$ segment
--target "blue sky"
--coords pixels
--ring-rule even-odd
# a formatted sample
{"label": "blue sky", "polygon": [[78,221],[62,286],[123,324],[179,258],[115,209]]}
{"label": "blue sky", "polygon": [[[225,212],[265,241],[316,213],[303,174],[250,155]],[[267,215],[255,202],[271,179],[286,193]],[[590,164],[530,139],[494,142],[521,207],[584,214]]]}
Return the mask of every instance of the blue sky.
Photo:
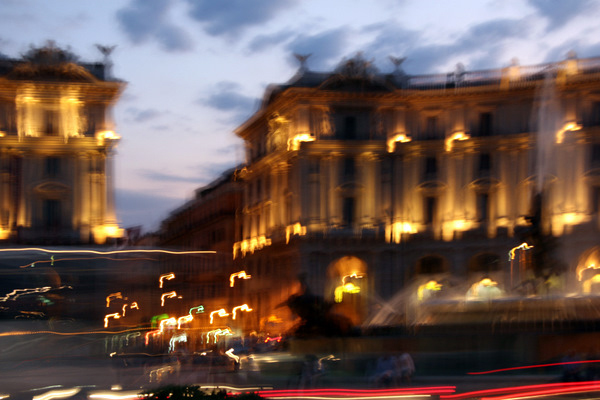
{"label": "blue sky", "polygon": [[218,177],[221,172],[244,161],[243,144],[232,131],[255,111],[267,84],[286,82],[298,69],[293,53],[312,53],[307,66],[313,70],[331,70],[344,58],[360,52],[384,72],[393,70],[388,56],[407,57],[402,66],[407,74],[451,72],[459,61],[469,70],[505,67],[516,57],[522,65],[563,60],[570,49],[580,57],[600,56],[600,3],[586,0],[459,0],[455,1],[429,0],[110,0],[94,1],[67,0],[0,0],[0,53],[16,58],[30,48],[54,39],[59,47],[69,48],[85,61],[99,61],[103,58],[94,45],[117,45],[112,55],[114,75],[129,83],[114,111],[118,132],[122,137],[116,160],[116,191],[118,214],[122,226],[143,225],[146,231],[155,229],[168,213],[192,197],[194,190]]}

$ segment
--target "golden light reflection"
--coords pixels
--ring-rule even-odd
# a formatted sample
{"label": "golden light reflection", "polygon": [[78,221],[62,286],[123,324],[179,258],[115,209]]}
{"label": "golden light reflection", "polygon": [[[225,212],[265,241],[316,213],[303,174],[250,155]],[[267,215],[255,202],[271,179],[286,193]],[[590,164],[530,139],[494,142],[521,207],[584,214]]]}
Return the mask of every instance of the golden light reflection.
{"label": "golden light reflection", "polygon": [[310,142],[315,141],[315,139],[311,134],[305,133],[301,133],[303,134],[298,134],[293,137],[294,138],[288,139],[287,146],[287,150],[290,151],[295,151],[299,150],[301,141],[302,142]]}
{"label": "golden light reflection", "polygon": [[245,270],[244,270],[234,273],[231,274],[229,279],[230,281],[230,287],[234,287],[235,278],[247,280],[246,279],[251,279],[251,275],[248,275]]}
{"label": "golden light reflection", "polygon": [[577,131],[582,129],[582,126],[574,122],[567,122],[562,128],[557,131],[556,136],[556,143],[559,144],[563,143],[564,139],[564,136],[566,132],[570,132]]}
{"label": "golden light reflection", "polygon": [[106,140],[117,140],[121,138],[118,134],[111,130],[107,130],[103,131],[100,131],[96,133],[96,137],[98,145],[103,146]]}
{"label": "golden light reflection", "polygon": [[592,269],[594,270],[596,269],[600,269],[600,266],[596,266],[595,263],[592,263],[580,269],[578,269],[577,273],[579,282],[580,281],[582,281],[584,271]]}
{"label": "golden light reflection", "polygon": [[249,307],[247,304],[242,304],[244,305],[234,307],[232,310],[232,319],[235,320],[236,318],[236,314],[237,310],[242,311],[250,312],[254,310],[250,308]]}
{"label": "golden light reflection", "polygon": [[210,324],[214,324],[213,323],[214,314],[216,314],[220,317],[225,317],[230,315],[229,312],[228,314],[224,308],[221,309],[217,310],[210,313]]}
{"label": "golden light reflection", "polygon": [[395,222],[390,225],[386,225],[386,239],[394,243],[401,243],[402,234],[412,234],[417,233],[417,229],[412,223],[408,222]]}
{"label": "golden light reflection", "polygon": [[515,247],[510,250],[508,254],[509,258],[509,262],[510,261],[514,260],[516,250],[528,250],[534,247],[535,246],[530,246],[525,242]]}
{"label": "golden light reflection", "polygon": [[417,297],[419,301],[427,300],[431,295],[431,292],[436,291],[441,291],[443,285],[434,280],[431,280],[426,283],[419,286],[417,292]]}
{"label": "golden light reflection", "polygon": [[267,246],[270,246],[272,242],[270,238],[267,238],[263,235],[261,235],[235,243],[233,247],[233,258],[236,259],[240,252],[243,258],[247,253],[254,253],[255,250],[259,250]]}
{"label": "golden light reflection", "polygon": [[295,224],[287,226],[286,227],[286,244],[288,244],[289,240],[292,235],[298,235],[302,236],[306,235],[307,229],[299,223],[295,223]]}
{"label": "golden light reflection", "polygon": [[583,282],[582,286],[582,290],[584,294],[591,294],[592,292],[592,285],[595,284],[600,283],[600,274],[595,274],[595,275],[588,279]]}
{"label": "golden light reflection", "polygon": [[502,292],[497,286],[497,282],[489,278],[484,278],[478,282],[475,282],[470,288],[467,293],[467,299],[491,299],[496,298],[501,296]]}
{"label": "golden light reflection", "polygon": [[445,144],[445,148],[446,152],[450,152],[452,150],[454,141],[462,141],[470,139],[470,135],[469,135],[462,131],[457,131],[459,132],[455,132],[447,138],[446,137]]}
{"label": "golden light reflection", "polygon": [[175,277],[174,273],[170,272],[172,273],[167,273],[160,276],[159,279],[159,288],[163,288],[163,283],[165,279],[167,280],[171,280],[175,278]]}
{"label": "golden light reflection", "polygon": [[400,133],[388,139],[387,144],[387,151],[391,153],[395,151],[396,143],[404,143],[411,142],[412,139],[409,137],[404,133]]}

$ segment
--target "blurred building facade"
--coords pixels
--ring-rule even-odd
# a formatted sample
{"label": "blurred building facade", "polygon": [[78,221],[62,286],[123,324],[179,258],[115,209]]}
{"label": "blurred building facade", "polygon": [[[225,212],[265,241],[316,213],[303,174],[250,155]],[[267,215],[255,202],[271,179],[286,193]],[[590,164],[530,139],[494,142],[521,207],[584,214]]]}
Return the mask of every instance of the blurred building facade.
{"label": "blurred building facade", "polygon": [[[162,222],[158,242],[160,247],[185,251],[189,249],[214,251],[214,254],[198,254],[175,256],[171,255],[164,257],[160,264],[161,276],[169,277],[163,280],[162,293],[176,292],[177,296],[166,301],[165,305],[155,308],[170,314],[185,315],[191,308],[200,307],[193,311],[195,325],[202,327],[210,326],[210,312],[221,309],[231,311],[243,297],[244,285],[239,283],[234,287],[230,287],[230,275],[235,272],[231,251],[235,242],[240,221],[237,214],[241,208],[243,191],[242,182],[237,179],[237,169],[232,169],[225,172],[213,182],[196,190],[195,197],[171,213],[169,217]],[[213,325],[239,326],[243,328],[244,318],[236,318],[236,323],[224,322],[213,315]]]}
{"label": "blurred building facade", "polygon": [[[304,56],[298,73],[288,83],[267,88],[261,109],[235,131],[246,145],[247,165],[239,174],[245,185],[239,237],[232,250],[236,265],[253,276],[248,282],[247,301],[256,311],[253,316],[256,329],[285,329],[286,309],[279,305],[300,289],[298,277],[303,276],[311,293],[338,301],[336,308],[358,325],[380,309],[404,287],[416,286],[433,278],[460,281],[466,289],[484,277],[493,278],[506,292],[516,289],[526,276],[528,253],[524,249],[511,253],[531,227],[532,203],[536,193],[543,192],[541,232],[558,239],[556,263],[546,268],[563,270],[568,288],[580,286],[581,272],[600,263],[597,244],[600,237],[600,59],[578,59],[572,56],[562,62],[526,67],[514,63],[503,69],[470,72],[459,66],[449,74],[408,76],[399,68],[402,60],[393,59],[396,68],[392,73],[382,74],[367,60],[358,55],[341,63],[336,70],[322,73],[308,70]],[[393,310],[401,321],[405,311]]]}
{"label": "blurred building facade", "polygon": [[46,244],[70,244],[103,243],[111,237],[121,237],[122,231],[117,224],[114,203],[112,165],[114,150],[119,138],[115,131],[109,112],[124,88],[124,83],[110,77],[109,63],[80,63],[76,56],[49,43],[43,48],[33,48],[20,59],[0,59],[0,169],[1,173],[0,206],[0,239],[12,242]]}

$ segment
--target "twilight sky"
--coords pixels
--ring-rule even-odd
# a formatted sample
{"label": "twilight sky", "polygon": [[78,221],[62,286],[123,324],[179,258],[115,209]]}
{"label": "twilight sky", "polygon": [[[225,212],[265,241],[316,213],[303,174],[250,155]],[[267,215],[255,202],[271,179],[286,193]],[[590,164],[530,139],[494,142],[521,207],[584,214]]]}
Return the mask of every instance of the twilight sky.
{"label": "twilight sky", "polygon": [[570,49],[580,57],[600,56],[600,2],[588,0],[177,0],[0,0],[0,55],[18,57],[32,46],[40,46],[53,39],[59,47],[69,48],[84,61],[101,61],[102,57],[94,44],[117,45],[112,55],[114,76],[129,83],[114,111],[118,134],[122,136],[116,159],[116,196],[118,216],[122,226],[143,225],[145,231],[153,231],[170,212],[193,196],[194,190],[210,182],[227,169],[244,162],[243,144],[232,131],[255,111],[268,83],[285,83],[299,68],[292,53],[312,53],[307,66],[316,71],[331,70],[343,59],[362,51],[365,58],[373,60],[381,72],[390,72],[393,68],[387,56],[408,57],[402,66],[407,74],[451,72],[459,61],[469,70],[505,67],[516,57],[522,65],[563,60]]}

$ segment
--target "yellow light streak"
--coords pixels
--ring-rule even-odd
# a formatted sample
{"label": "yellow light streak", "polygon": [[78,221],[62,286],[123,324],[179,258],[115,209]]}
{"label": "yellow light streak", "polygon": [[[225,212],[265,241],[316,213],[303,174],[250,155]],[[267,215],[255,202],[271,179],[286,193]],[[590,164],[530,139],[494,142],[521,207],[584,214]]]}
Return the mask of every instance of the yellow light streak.
{"label": "yellow light streak", "polygon": [[138,306],[137,302],[133,302],[130,306],[130,309],[135,309],[139,310],[139,306]]}
{"label": "yellow light streak", "polygon": [[355,294],[360,293],[360,287],[355,285],[352,283],[347,283],[347,284],[336,287],[334,291],[334,299],[336,303],[341,303],[343,300],[343,295],[344,293]]}
{"label": "yellow light streak", "polygon": [[420,301],[424,300],[424,298],[425,290],[438,291],[440,291],[443,285],[434,280],[432,280],[428,282],[419,286],[418,288],[417,295],[418,300]]}
{"label": "yellow light streak", "polygon": [[117,331],[94,331],[72,332],[67,332],[69,333],[62,332],[42,330],[38,331],[16,331],[6,332],[0,333],[0,337],[15,336],[21,336],[41,334],[49,334],[61,336],[67,336],[90,335],[98,334],[102,335],[111,334],[115,335],[133,331],[137,331],[141,329],[149,329],[136,327],[134,328]]}
{"label": "yellow light streak", "polygon": [[73,389],[56,390],[52,390],[48,392],[41,395],[33,396],[32,400],[45,400],[60,399],[67,398],[73,396],[78,393],[82,389],[78,388],[71,388]]}
{"label": "yellow light streak", "polygon": [[[4,302],[10,299],[14,301],[19,297],[25,295],[33,293],[43,293],[48,291],[52,289],[49,285],[44,287],[36,288],[31,288],[15,289],[11,292],[7,294],[3,297],[0,297],[0,302]],[[69,286],[63,286],[60,288],[71,287]],[[12,295],[15,298],[11,298]]]}
{"label": "yellow light streak", "polygon": [[171,280],[175,278],[175,274],[171,272],[171,273],[164,274],[159,277],[159,288],[163,288],[163,282],[166,278],[166,280]]}
{"label": "yellow light streak", "polygon": [[454,141],[462,141],[470,139],[470,135],[469,135],[462,131],[458,131],[449,136],[445,141],[445,148],[446,152],[450,152],[452,150]]}
{"label": "yellow light streak", "polygon": [[232,310],[232,317],[234,321],[236,318],[236,314],[237,310],[249,312],[253,311],[253,309],[249,308],[250,307],[246,304],[242,304],[244,305],[234,307]]}
{"label": "yellow light streak", "polygon": [[520,245],[513,248],[509,251],[509,261],[510,261],[514,260],[515,256],[515,251],[518,250],[528,250],[534,247],[535,246],[530,246],[525,242],[521,244]]}
{"label": "yellow light streak", "polygon": [[224,308],[221,309],[217,310],[210,313],[210,324],[214,324],[213,323],[214,314],[216,314],[220,317],[225,317],[230,315],[229,312],[228,314]]}
{"label": "yellow light streak", "polygon": [[404,133],[400,133],[388,139],[387,144],[387,151],[391,153],[395,151],[396,144],[397,142],[404,143],[411,142],[411,140],[413,140]]}
{"label": "yellow light streak", "polygon": [[126,312],[126,308],[128,305],[129,304],[124,304],[122,308],[122,317],[125,317]]}
{"label": "yellow light streak", "polygon": [[248,275],[245,270],[244,270],[234,273],[231,274],[229,279],[230,281],[230,287],[234,287],[234,280],[235,278],[244,279],[250,279],[252,275]]}
{"label": "yellow light streak", "polygon": [[140,398],[139,394],[139,390],[131,391],[119,393],[115,393],[114,391],[99,391],[89,395],[88,396],[89,399],[100,400],[137,400]]}
{"label": "yellow light streak", "polygon": [[563,143],[564,139],[564,135],[566,132],[570,132],[577,131],[582,129],[582,126],[573,122],[567,122],[562,128],[557,131],[556,136],[556,143],[559,144]]}
{"label": "yellow light streak", "polygon": [[90,258],[66,258],[50,260],[38,260],[25,265],[20,266],[19,268],[35,267],[35,264],[50,263],[52,266],[54,262],[64,261],[91,260],[101,259],[105,259],[113,261],[122,261],[145,260],[154,261],[157,259],[144,257],[132,258],[122,259],[124,258],[100,257],[94,257]]}
{"label": "yellow light streak", "polygon": [[144,253],[154,253],[161,254],[182,255],[205,254],[216,254],[216,251],[176,251],[153,249],[121,250],[106,251],[86,250],[53,250],[41,248],[9,248],[5,249],[0,249],[0,253],[17,252],[23,252],[36,251],[48,253],[75,254],[96,254],[100,255],[113,254],[121,254]]}
{"label": "yellow light streak", "polygon": [[184,323],[188,323],[192,321],[194,319],[192,315],[188,315],[180,317],[177,320],[177,325],[178,329],[181,329],[181,324]]}
{"label": "yellow light streak", "polygon": [[172,292],[168,292],[161,295],[161,307],[164,306],[165,300],[165,298],[173,298],[177,296],[177,293],[174,291],[170,291]]}
{"label": "yellow light streak", "polygon": [[122,293],[120,292],[115,292],[117,293],[112,293],[107,296],[106,299],[107,304],[106,305],[107,309],[110,305],[110,302],[112,298],[119,299],[123,299]]}
{"label": "yellow light streak", "polygon": [[110,314],[107,314],[104,318],[104,328],[107,328],[108,326],[108,319],[111,318],[117,319],[121,318],[121,317],[119,313],[114,313]]}

